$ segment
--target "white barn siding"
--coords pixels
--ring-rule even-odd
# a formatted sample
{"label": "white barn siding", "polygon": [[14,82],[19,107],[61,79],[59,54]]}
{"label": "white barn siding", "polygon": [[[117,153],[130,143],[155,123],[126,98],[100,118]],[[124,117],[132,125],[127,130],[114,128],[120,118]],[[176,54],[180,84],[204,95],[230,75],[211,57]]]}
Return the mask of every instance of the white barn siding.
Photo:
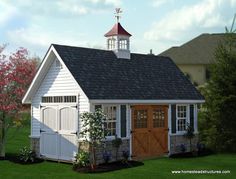
{"label": "white barn siding", "polygon": [[44,96],[57,96],[64,95],[62,96],[69,95],[79,95],[79,100],[78,107],[79,113],[86,111],[89,111],[89,102],[87,97],[83,93],[80,89],[78,85],[66,67],[61,68],[57,66],[56,65],[56,56],[55,58],[52,62],[51,66],[40,86],[32,100],[32,111],[31,136],[34,137],[39,137],[40,135],[40,107],[41,97]]}

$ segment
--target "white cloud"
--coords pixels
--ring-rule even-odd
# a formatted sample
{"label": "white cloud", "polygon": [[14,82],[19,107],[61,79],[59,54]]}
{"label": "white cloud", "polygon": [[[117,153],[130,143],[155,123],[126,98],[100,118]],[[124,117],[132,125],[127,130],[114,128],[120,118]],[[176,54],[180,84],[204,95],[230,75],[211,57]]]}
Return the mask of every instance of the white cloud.
{"label": "white cloud", "polygon": [[7,1],[2,0],[4,1],[0,1],[0,13],[1,11],[0,16],[0,26],[2,26],[10,19],[16,14],[16,9],[12,6],[10,6],[10,5],[5,2]]}
{"label": "white cloud", "polygon": [[227,10],[231,9],[231,11],[236,8],[236,0],[202,0],[192,5],[183,6],[182,8],[169,13],[163,18],[158,22],[153,23],[151,29],[144,34],[144,38],[150,40],[163,40],[176,41],[181,38],[183,39],[189,31],[203,30],[209,28],[220,27],[224,28],[228,20],[225,16]]}
{"label": "white cloud", "polygon": [[71,36],[70,34],[67,34],[67,32],[63,33],[61,31],[59,32],[51,32],[46,29],[41,28],[39,25],[33,25],[27,28],[22,28],[11,31],[8,32],[8,36],[18,44],[27,44],[28,46],[33,45],[37,45],[43,47],[50,47],[48,46],[52,43],[59,43],[67,45],[86,45],[87,41],[85,41],[77,40],[81,38],[75,38],[80,36],[79,34]]}
{"label": "white cloud", "polygon": [[152,6],[156,8],[157,8],[171,1],[172,0],[155,0],[152,2]]}
{"label": "white cloud", "polygon": [[7,35],[8,35],[10,41],[15,42],[9,44],[13,45],[12,44],[17,47],[22,46],[22,43],[25,48],[26,48],[33,52],[42,57],[43,54],[45,54],[45,50],[53,43],[56,44],[60,44],[73,46],[77,46],[95,48],[102,48],[103,46],[97,42],[86,40],[86,34],[73,33],[71,36],[71,32],[67,31],[50,31],[38,25],[32,24],[32,25],[26,28],[21,28],[9,31],[8,31]]}
{"label": "white cloud", "polygon": [[119,6],[120,4],[121,6],[121,0],[84,0],[90,2],[91,2],[95,4],[99,3],[102,4],[111,5],[115,7]]}

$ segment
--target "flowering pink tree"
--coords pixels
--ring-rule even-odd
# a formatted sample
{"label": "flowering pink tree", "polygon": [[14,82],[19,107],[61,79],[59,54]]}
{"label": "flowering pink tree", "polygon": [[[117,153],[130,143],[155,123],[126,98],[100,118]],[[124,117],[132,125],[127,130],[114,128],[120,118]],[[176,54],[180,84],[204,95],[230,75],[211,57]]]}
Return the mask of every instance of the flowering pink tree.
{"label": "flowering pink tree", "polygon": [[22,98],[25,93],[35,74],[37,65],[37,61],[33,59],[28,59],[28,53],[27,49],[23,48],[19,48],[15,53],[11,54],[8,59],[2,52],[6,46],[0,46],[0,104],[0,157],[5,157],[5,153],[6,133],[8,128],[12,126],[17,119],[15,117],[22,108],[22,104],[21,102]]}

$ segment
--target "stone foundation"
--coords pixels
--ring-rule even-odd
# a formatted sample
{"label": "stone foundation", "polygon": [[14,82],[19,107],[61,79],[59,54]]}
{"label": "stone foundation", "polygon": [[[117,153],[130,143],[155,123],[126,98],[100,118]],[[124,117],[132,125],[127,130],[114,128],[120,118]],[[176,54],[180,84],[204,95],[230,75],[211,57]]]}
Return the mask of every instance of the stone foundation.
{"label": "stone foundation", "polygon": [[[111,158],[109,162],[114,161],[116,161],[116,148],[112,146],[112,141],[107,141],[103,144],[99,145],[100,146],[96,148],[96,150],[97,164],[104,163],[103,154],[105,152],[107,152],[111,154]],[[123,159],[123,155],[122,157],[123,151],[130,151],[130,140],[128,139],[124,139],[123,138],[122,143],[118,151],[117,159],[119,160]],[[80,143],[79,141],[79,150],[82,150],[90,153],[90,157],[92,158],[91,147],[88,142],[81,141]]]}
{"label": "stone foundation", "polygon": [[[185,137],[186,136],[180,135],[171,135],[170,138],[170,150],[169,154],[172,155],[170,154],[180,153],[182,152],[182,148],[181,145],[184,145],[186,149],[186,152],[189,152],[190,150],[190,140]],[[195,135],[195,137],[191,139],[191,149],[192,151],[197,149],[198,135]]]}
{"label": "stone foundation", "polygon": [[40,157],[40,138],[31,138],[31,150],[35,151],[37,157]]}

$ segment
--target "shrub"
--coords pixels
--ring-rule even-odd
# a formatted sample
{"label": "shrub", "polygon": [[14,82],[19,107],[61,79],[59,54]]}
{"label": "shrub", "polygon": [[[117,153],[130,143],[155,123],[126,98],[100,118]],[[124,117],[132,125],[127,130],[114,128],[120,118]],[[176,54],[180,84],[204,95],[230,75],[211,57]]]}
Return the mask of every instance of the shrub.
{"label": "shrub", "polygon": [[181,144],[180,147],[181,152],[184,153],[186,151],[186,147],[185,144]]}
{"label": "shrub", "polygon": [[85,167],[89,166],[90,162],[89,155],[89,153],[81,150],[80,152],[76,154],[74,164],[73,162],[74,168],[81,167]]}
{"label": "shrub", "polygon": [[115,135],[115,138],[116,139],[112,140],[112,146],[116,148],[116,160],[118,160],[118,151],[122,143],[122,139],[117,137],[117,135]]}
{"label": "shrub", "polygon": [[106,164],[111,160],[111,153],[106,151],[103,153],[103,160],[104,160]]}
{"label": "shrub", "polygon": [[88,142],[91,147],[92,156],[91,161],[91,166],[93,170],[96,166],[96,150],[98,146],[99,145],[100,145],[105,138],[106,131],[103,126],[104,126],[104,122],[106,118],[106,117],[101,109],[97,109],[96,111],[92,113],[90,112],[86,112],[81,115],[81,119],[83,124],[82,127],[82,132],[81,130],[80,135],[83,139],[84,136],[86,142]]}
{"label": "shrub", "polygon": [[122,151],[122,157],[123,157],[122,161],[125,163],[127,163],[129,158],[129,151]]}
{"label": "shrub", "polygon": [[20,148],[19,159],[20,161],[24,163],[33,163],[35,161],[36,157],[36,153],[32,150],[30,148],[24,147],[21,149]]}
{"label": "shrub", "polygon": [[186,133],[184,135],[188,140],[189,138],[190,145],[189,143],[190,147],[190,152],[192,152],[192,142],[191,141],[194,137],[195,136],[194,131],[192,126],[188,123],[187,126]]}

